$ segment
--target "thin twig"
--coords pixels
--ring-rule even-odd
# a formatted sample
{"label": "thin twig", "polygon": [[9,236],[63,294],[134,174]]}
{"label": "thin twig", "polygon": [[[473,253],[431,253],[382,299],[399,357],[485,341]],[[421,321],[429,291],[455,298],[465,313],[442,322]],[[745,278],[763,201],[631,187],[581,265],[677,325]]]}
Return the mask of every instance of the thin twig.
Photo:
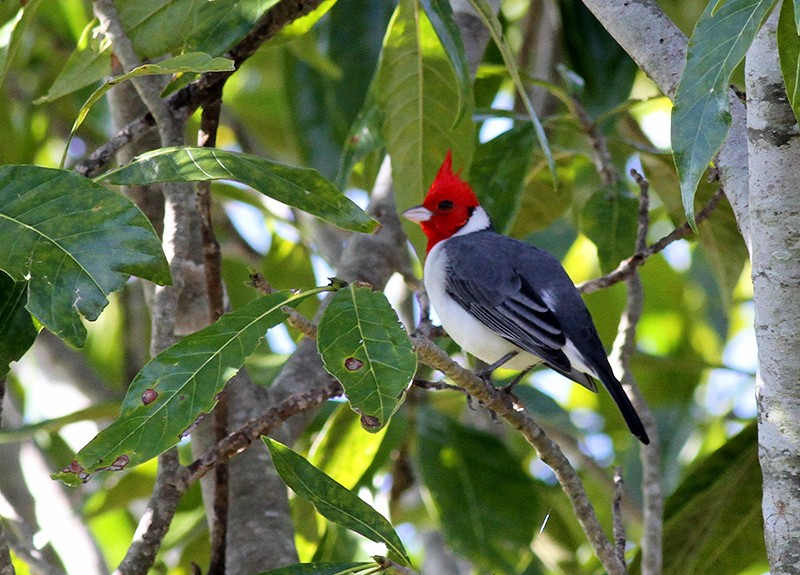
{"label": "thin twig", "polygon": [[417,575],[416,571],[399,564],[387,557],[375,555],[373,558],[382,571],[388,571],[391,573],[398,575]]}
{"label": "thin twig", "polygon": [[[636,383],[630,366],[631,360],[636,351],[636,334],[637,326],[642,314],[644,298],[644,290],[638,273],[635,268],[625,279],[628,293],[626,308],[620,320],[618,335],[613,348],[611,362],[619,367],[620,380],[640,417],[650,440],[650,446],[641,446],[640,451],[643,466],[644,526],[642,572],[646,575],[660,575],[662,559],[663,505],[661,485],[661,453],[658,432],[653,414],[643,397]],[[636,247],[637,253],[642,253],[645,249],[648,225],[649,185],[646,179],[633,169],[631,174],[640,189],[640,199]],[[706,207],[709,213],[713,206],[709,209],[711,202]]]}
{"label": "thin twig", "polygon": [[[664,237],[647,247],[637,251],[634,255],[625,260],[613,271],[601,277],[581,283],[576,286],[581,293],[588,294],[608,287],[626,279],[650,257],[661,251],[675,241],[689,236],[693,233],[688,223],[684,223]],[[724,195],[724,191],[720,188],[697,215],[695,220],[699,223],[709,217]]]}
{"label": "thin twig", "polygon": [[615,491],[612,507],[613,527],[613,534],[617,556],[620,562],[625,566],[625,558],[626,536],[624,523],[621,510],[624,490],[624,484],[622,476],[622,469],[616,466],[614,475]]}

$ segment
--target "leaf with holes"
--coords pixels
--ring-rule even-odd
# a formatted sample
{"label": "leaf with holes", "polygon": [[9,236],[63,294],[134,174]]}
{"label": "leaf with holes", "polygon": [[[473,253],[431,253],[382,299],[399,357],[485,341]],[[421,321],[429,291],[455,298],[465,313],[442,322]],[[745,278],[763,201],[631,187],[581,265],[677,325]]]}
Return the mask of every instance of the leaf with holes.
{"label": "leaf with holes", "polygon": [[375,230],[378,224],[338,189],[315,170],[290,166],[248,154],[230,152],[213,148],[175,147],[155,150],[137,157],[129,164],[99,176],[97,180],[113,184],[126,184],[131,185],[170,181],[203,181],[225,179],[238,181],[274,199],[309,213],[342,228],[367,233]]}
{"label": "leaf with holes", "polygon": [[383,293],[351,284],[334,295],[320,320],[318,328],[318,349],[322,357],[325,369],[341,383],[353,410],[360,414],[363,427],[369,431],[376,432],[382,429],[402,402],[405,391],[416,371],[417,358],[407,334]]}
{"label": "leaf with holes", "polygon": [[681,194],[687,221],[695,228],[694,197],[700,179],[722,144],[731,122],[729,106],[729,79],[735,68],[744,57],[758,30],[776,0],[728,0],[724,2],[710,2],[699,19],[689,42],[686,65],[675,95],[671,121],[673,155],[680,180]]}
{"label": "leaf with holes", "polygon": [[170,283],[169,269],[158,238],[148,220],[131,201],[91,181],[67,171],[33,166],[1,166],[0,171],[0,243],[4,248],[0,253],[0,268],[18,282],[29,281],[26,307],[47,329],[76,346],[82,346],[87,335],[80,316],[92,321],[97,318],[108,303],[108,294],[121,288],[132,274],[162,284]]}
{"label": "leaf with holes", "polygon": [[286,315],[282,307],[295,305],[305,298],[332,288],[316,288],[292,295],[281,292],[262,297],[233,312],[226,314],[215,323],[186,337],[151,360],[139,373],[131,384],[122,405],[119,418],[92,439],[77,455],[72,464],[54,477],[71,484],[87,481],[94,472],[109,470],[113,471],[143,463],[177,444],[213,408],[224,385],[241,367],[247,357],[253,353],[267,330],[283,321]]}
{"label": "leaf with holes", "polygon": [[373,541],[385,544],[392,559],[409,567],[410,562],[401,540],[388,520],[355,494],[312,465],[304,458],[286,446],[268,437],[262,438],[270,451],[275,468],[286,484],[299,496],[311,502],[322,516],[339,525],[364,536]]}

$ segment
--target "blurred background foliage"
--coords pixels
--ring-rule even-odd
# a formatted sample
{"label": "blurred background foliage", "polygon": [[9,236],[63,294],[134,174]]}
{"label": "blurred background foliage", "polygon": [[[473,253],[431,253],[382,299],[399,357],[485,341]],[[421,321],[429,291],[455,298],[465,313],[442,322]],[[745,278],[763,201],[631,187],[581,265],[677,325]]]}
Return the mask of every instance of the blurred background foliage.
{"label": "blurred background foliage", "polygon": [[[560,184],[554,190],[542,150],[523,114],[497,48],[490,44],[474,83],[474,137],[470,179],[500,229],[557,254],[576,283],[599,276],[632,254],[638,189],[626,174],[634,167],[651,182],[650,241],[658,240],[684,221],[677,179],[669,152],[669,103],[577,0],[503,0],[500,18],[548,135]],[[675,242],[640,268],[646,298],[633,367],[639,386],[655,414],[663,446],[663,479],[667,503],[665,573],[760,573],[767,570],[760,525],[760,483],[753,430],[755,352],[749,268],[731,210],[724,201],[693,237]],[[296,448],[320,468],[388,514],[421,569],[441,538],[475,573],[576,574],[601,572],[565,498],[548,470],[519,436],[468,407],[461,393],[412,391],[408,400],[383,434],[366,435],[347,406],[330,401]],[[0,515],[24,520],[37,547],[72,573],[105,573],[124,556],[154,480],[154,461],[122,474],[110,474],[70,492],[49,479],[115,412],[127,385],[146,359],[149,326],[139,285],[132,281],[89,328],[88,344],[78,351],[43,332],[33,349],[12,368],[0,434]],[[364,205],[383,154],[381,135],[349,171],[341,171],[355,121],[367,126],[373,103],[371,91],[395,3],[388,0],[338,0],[308,33],[267,44],[227,82],[218,146],[317,169]],[[91,6],[83,0],[30,1],[25,28],[6,59],[0,110],[0,162],[57,166],[72,122],[95,83],[40,104],[92,22]],[[220,182],[213,185],[215,226],[222,247],[224,280],[234,310],[255,297],[247,277],[257,270],[279,289],[326,283],[344,239],[337,230],[319,230],[316,223],[243,187]],[[557,438],[581,472],[603,525],[610,525],[612,465],[624,466],[630,557],[636,556],[641,526],[638,447],[607,395],[595,395],[542,369],[517,391],[527,407]],[[182,502],[157,563],[158,573],[189,574],[192,562],[204,567],[209,554],[208,531],[197,485]],[[379,551],[361,538],[325,523],[306,502],[294,500],[295,540],[302,560],[357,561]],[[255,382],[268,386],[301,334],[278,326],[247,364]],[[604,343],[610,348],[626,298],[623,284],[585,296]],[[67,167],[74,165],[113,134],[105,102],[95,105],[69,149]],[[687,35],[707,3],[703,0],[661,0],[659,4]],[[610,185],[596,169],[592,133],[606,141],[616,179]],[[21,5],[0,1],[0,41],[9,46],[7,31]],[[399,280],[386,290],[408,321],[411,296]],[[698,197],[698,210],[717,187],[703,182]],[[724,538],[721,526],[739,525],[738,537]],[[34,572],[15,555],[17,573]],[[301,310],[313,316],[316,303],[308,301]],[[551,53],[536,49],[537,42],[547,42]]]}

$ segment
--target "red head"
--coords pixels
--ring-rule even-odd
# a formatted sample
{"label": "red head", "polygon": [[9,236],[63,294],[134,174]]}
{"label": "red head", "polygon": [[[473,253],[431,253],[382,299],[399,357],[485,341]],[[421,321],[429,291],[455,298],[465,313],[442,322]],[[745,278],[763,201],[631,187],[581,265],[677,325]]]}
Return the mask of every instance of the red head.
{"label": "red head", "polygon": [[407,218],[420,224],[428,239],[428,253],[438,242],[450,237],[465,225],[474,211],[480,205],[477,198],[469,185],[459,177],[460,173],[453,173],[451,150],[447,151],[446,157],[429,190],[422,205],[405,211],[403,215]]}

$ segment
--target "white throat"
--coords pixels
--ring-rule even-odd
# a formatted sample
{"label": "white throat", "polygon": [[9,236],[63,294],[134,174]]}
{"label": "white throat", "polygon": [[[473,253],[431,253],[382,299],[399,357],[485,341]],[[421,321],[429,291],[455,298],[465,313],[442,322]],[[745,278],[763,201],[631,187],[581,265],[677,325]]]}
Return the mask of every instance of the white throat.
{"label": "white throat", "polygon": [[491,224],[489,217],[483,207],[477,206],[470,217],[466,224],[450,237],[460,236],[475,232],[481,231],[490,228]]}

